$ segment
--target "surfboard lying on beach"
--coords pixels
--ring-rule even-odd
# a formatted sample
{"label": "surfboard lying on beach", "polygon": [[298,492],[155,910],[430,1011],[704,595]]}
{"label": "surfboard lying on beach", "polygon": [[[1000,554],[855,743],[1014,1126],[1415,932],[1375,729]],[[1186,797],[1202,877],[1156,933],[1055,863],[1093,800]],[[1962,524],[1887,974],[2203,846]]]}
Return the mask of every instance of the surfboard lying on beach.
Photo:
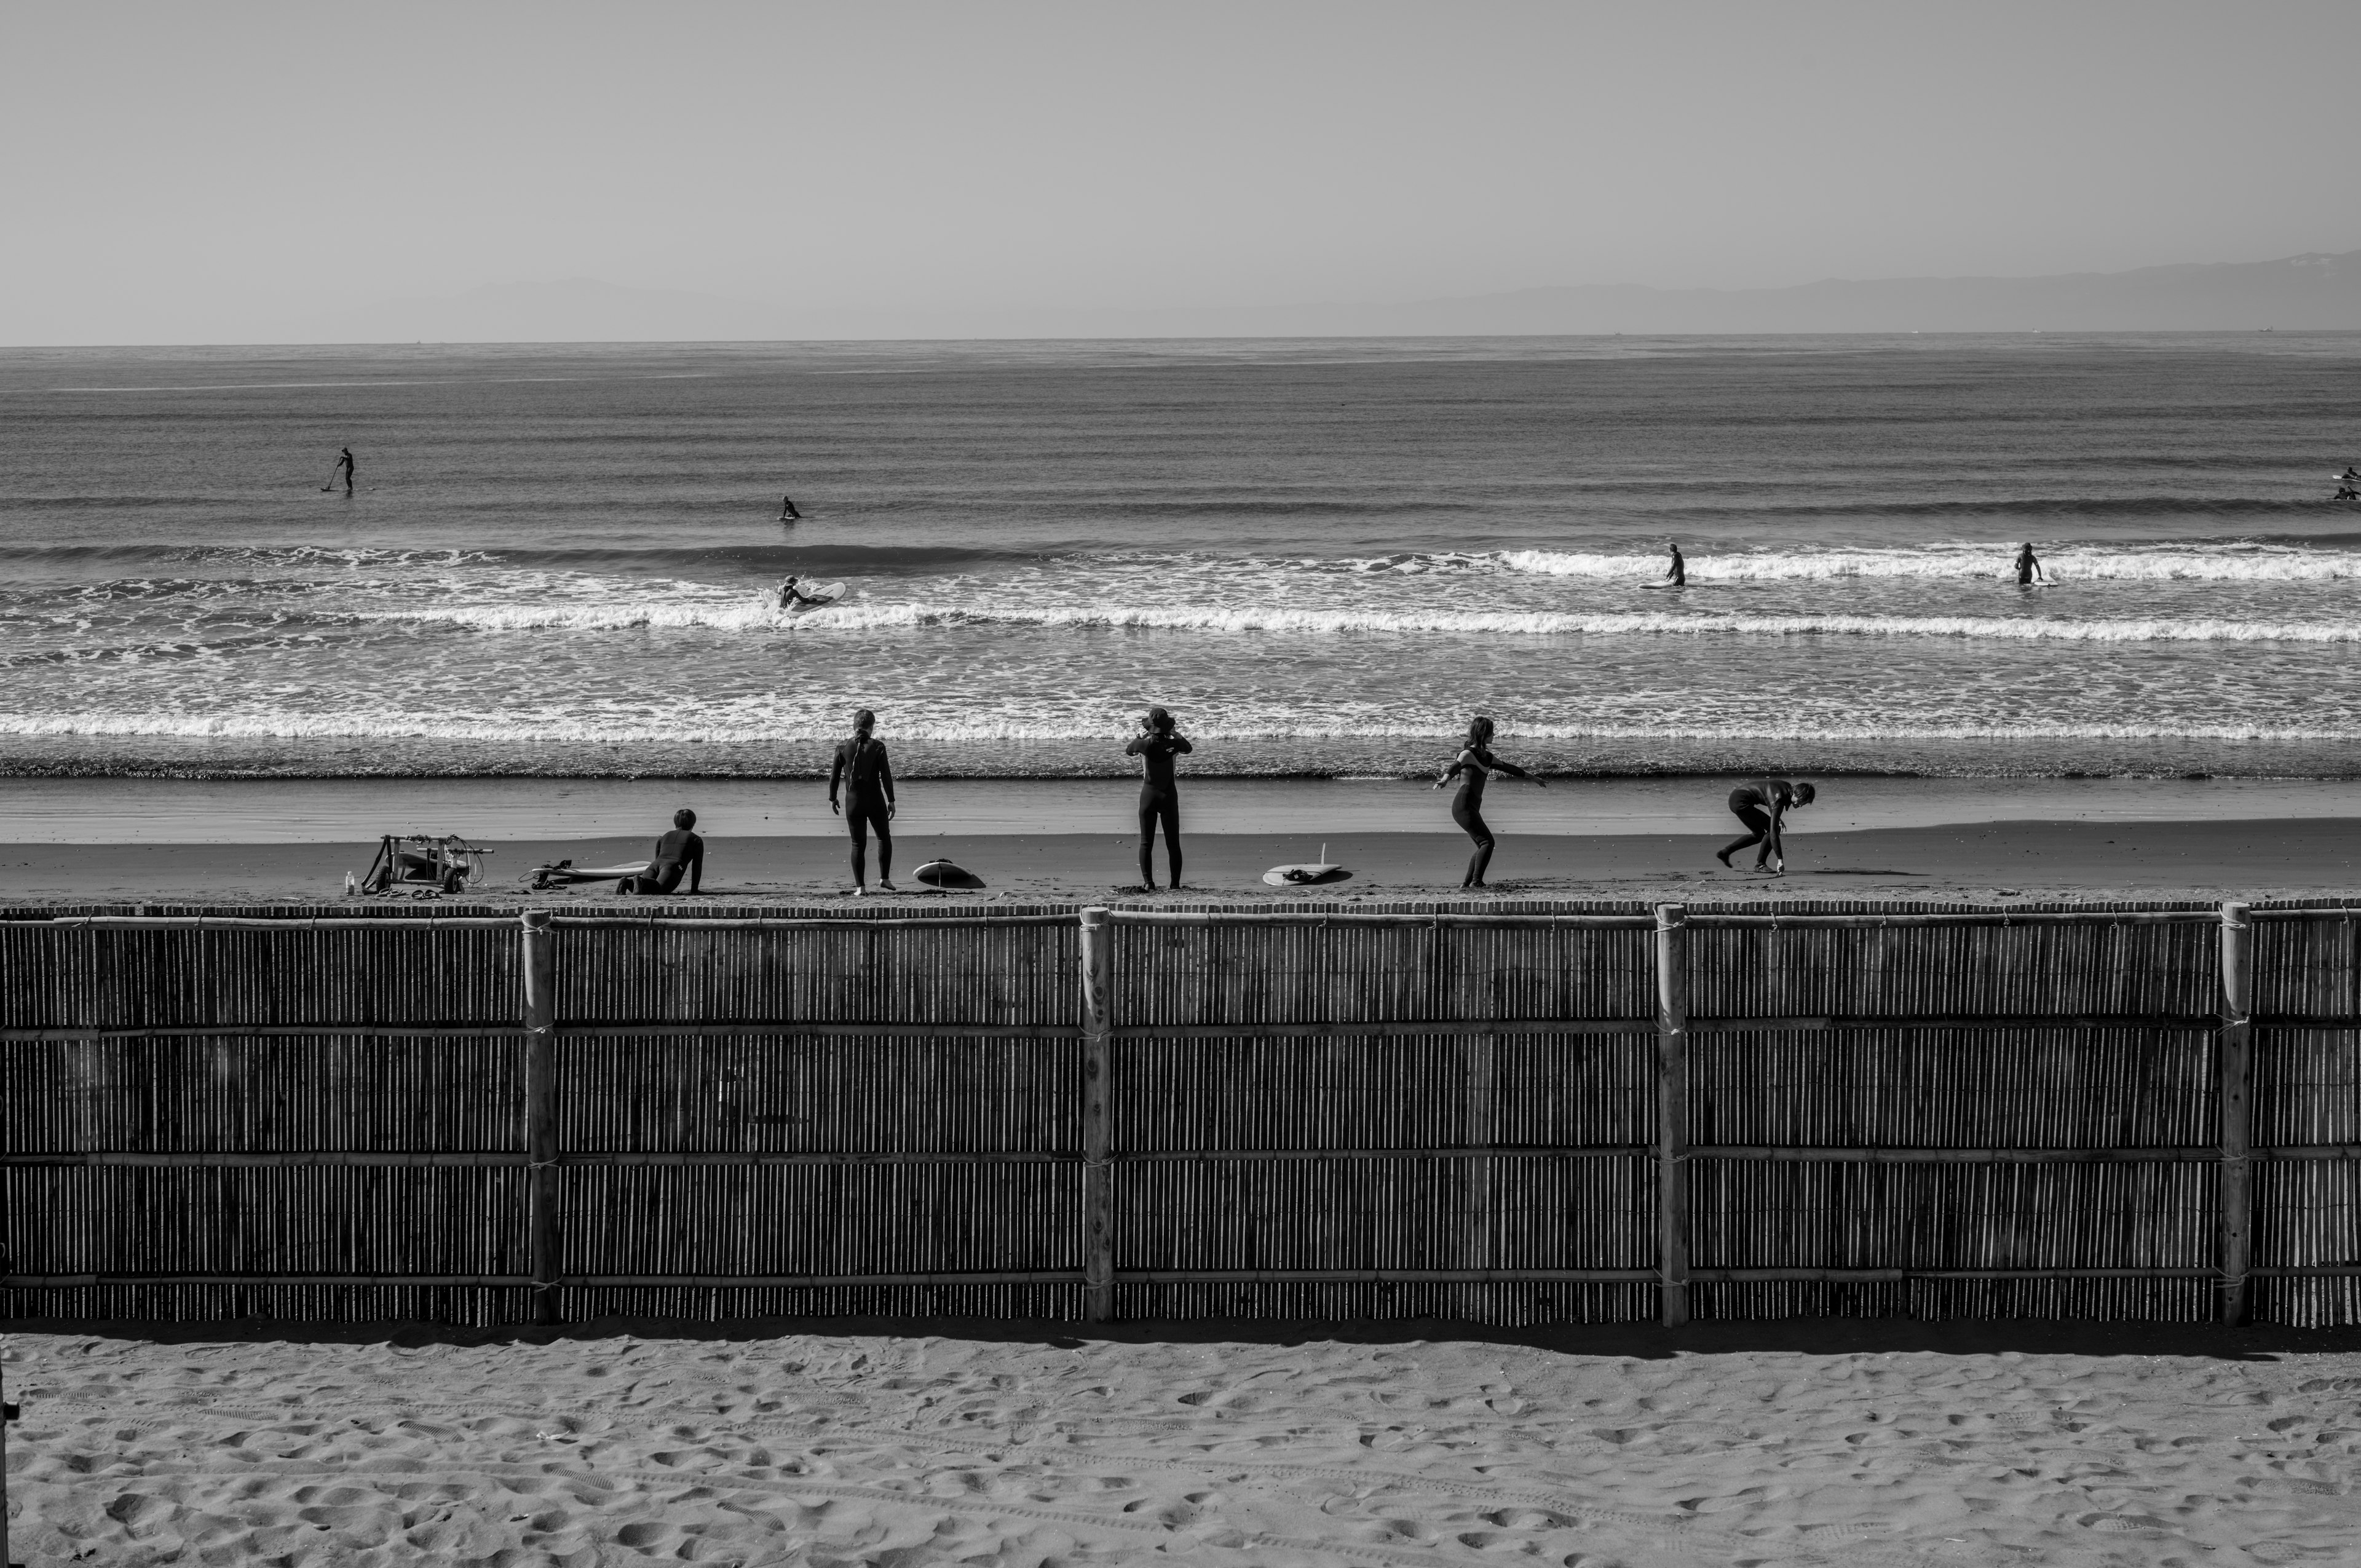
{"label": "surfboard lying on beach", "polygon": [[928,885],[946,889],[980,890],[987,885],[981,877],[946,860],[937,860],[920,866],[913,873],[915,880]]}
{"label": "surfboard lying on beach", "polygon": [[1350,878],[1354,873],[1340,864],[1327,861],[1325,858],[1326,844],[1322,844],[1322,858],[1319,861],[1274,867],[1265,872],[1262,879],[1266,883],[1276,886],[1312,885],[1342,882]]}

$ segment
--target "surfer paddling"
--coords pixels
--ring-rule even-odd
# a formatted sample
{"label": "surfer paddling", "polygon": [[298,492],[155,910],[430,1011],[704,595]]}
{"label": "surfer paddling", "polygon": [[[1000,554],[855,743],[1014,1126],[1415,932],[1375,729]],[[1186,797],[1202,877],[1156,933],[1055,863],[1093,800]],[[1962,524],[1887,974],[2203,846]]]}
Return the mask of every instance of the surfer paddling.
{"label": "surfer paddling", "polygon": [[2048,580],[2031,543],[2028,542],[2023,544],[2015,564],[2017,584],[2021,587],[2030,587]]}
{"label": "surfer paddling", "polygon": [[1191,752],[1193,744],[1177,731],[1175,721],[1164,707],[1150,707],[1141,720],[1142,733],[1128,743],[1125,754],[1141,758],[1144,777],[1137,806],[1139,828],[1138,864],[1142,890],[1151,892],[1156,889],[1152,874],[1153,850],[1159,823],[1162,826],[1168,859],[1170,888],[1177,890],[1181,886],[1182,853],[1180,838],[1180,811],[1173,758]]}
{"label": "surfer paddling", "polygon": [[807,595],[801,592],[797,586],[799,578],[790,575],[781,585],[778,591],[778,609],[784,612],[797,605],[817,606],[828,602],[825,598]]}
{"label": "surfer paddling", "polygon": [[1481,715],[1473,718],[1461,752],[1433,786],[1440,791],[1456,777],[1466,775],[1452,806],[1453,820],[1467,833],[1474,847],[1462,888],[1479,889],[1486,886],[1485,876],[1496,842],[1480,812],[1488,774],[1497,772],[1545,787],[1545,781],[1494,756],[1488,747],[1496,729],[1492,719]]}
{"label": "surfer paddling", "polygon": [[[896,892],[890,879],[893,848],[889,824],[896,810],[894,783],[884,745],[873,737],[876,716],[865,707],[853,715],[854,734],[837,747],[828,792],[831,812],[843,816],[851,838],[851,864],[855,880],[854,895],[866,894],[866,836],[873,828],[879,842],[880,890]],[[843,800],[839,799],[840,784],[843,786]]]}
{"label": "surfer paddling", "polygon": [[1743,848],[1759,843],[1762,847],[1754,869],[1764,872],[1775,857],[1777,872],[1784,873],[1784,817],[1789,810],[1808,805],[1816,798],[1816,787],[1808,782],[1794,783],[1782,779],[1769,779],[1749,783],[1732,791],[1728,799],[1730,808],[1749,832],[1716,852],[1716,857],[1726,867],[1731,867],[1730,856]]}

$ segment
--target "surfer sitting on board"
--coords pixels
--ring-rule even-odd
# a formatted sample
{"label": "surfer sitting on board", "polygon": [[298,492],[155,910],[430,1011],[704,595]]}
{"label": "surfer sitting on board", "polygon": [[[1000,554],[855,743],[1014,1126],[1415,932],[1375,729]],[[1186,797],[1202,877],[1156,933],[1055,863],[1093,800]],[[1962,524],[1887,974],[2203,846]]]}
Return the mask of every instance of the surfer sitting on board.
{"label": "surfer sitting on board", "polygon": [[1433,787],[1442,790],[1455,775],[1466,775],[1452,805],[1453,820],[1469,835],[1474,848],[1462,888],[1481,888],[1495,845],[1494,839],[1481,814],[1483,795],[1490,772],[1499,772],[1545,787],[1545,782],[1494,756],[1488,748],[1495,728],[1490,718],[1479,715],[1472,719],[1463,749],[1455,762],[1444,771]]}
{"label": "surfer sitting on board", "polygon": [[1781,779],[1766,779],[1741,785],[1728,796],[1730,808],[1749,832],[1716,852],[1716,857],[1727,867],[1731,866],[1730,856],[1739,850],[1760,842],[1762,846],[1754,869],[1763,872],[1775,855],[1778,862],[1776,870],[1784,873],[1784,817],[1788,810],[1808,805],[1816,798],[1816,787],[1808,782],[1794,783]]}
{"label": "surfer sitting on board", "polygon": [[803,515],[796,508],[790,496],[785,496],[783,499],[783,509],[778,521],[784,523],[800,521]]}
{"label": "surfer sitting on board", "polygon": [[2015,564],[2018,586],[2030,587],[2040,581],[2047,582],[2046,575],[2031,543],[2027,542],[2022,547]]}
{"label": "surfer sitting on board", "polygon": [[805,595],[797,588],[798,577],[790,575],[782,584],[778,591],[778,608],[783,611],[792,609],[795,605],[816,606],[828,602],[825,598]]}
{"label": "surfer sitting on board", "polygon": [[1181,886],[1182,854],[1179,834],[1180,813],[1173,758],[1192,751],[1192,744],[1177,731],[1175,721],[1164,707],[1150,707],[1141,720],[1143,733],[1129,741],[1125,753],[1141,758],[1144,780],[1137,804],[1139,830],[1138,862],[1142,889],[1153,892],[1152,856],[1158,825],[1162,824],[1168,858],[1170,887],[1176,890]]}

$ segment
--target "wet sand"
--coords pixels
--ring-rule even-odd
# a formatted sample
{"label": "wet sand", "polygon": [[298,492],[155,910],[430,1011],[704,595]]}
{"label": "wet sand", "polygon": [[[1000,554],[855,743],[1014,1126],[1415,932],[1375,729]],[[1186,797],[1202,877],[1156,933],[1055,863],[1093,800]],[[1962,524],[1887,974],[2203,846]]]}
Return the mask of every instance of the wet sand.
{"label": "wet sand", "polygon": [[[2205,821],[2004,822],[1789,835],[1788,874],[1774,878],[1720,869],[1711,856],[1726,834],[1505,835],[1492,861],[1491,896],[1708,902],[1765,898],[1913,899],[2317,897],[2361,888],[2361,817]],[[340,895],[345,871],[365,871],[373,845],[351,843],[0,845],[0,873],[16,904],[317,901]],[[1293,836],[1202,834],[1185,839],[1187,898],[1322,897],[1349,900],[1457,897],[1468,847],[1455,833],[1353,833],[1328,839],[1329,857],[1354,869],[1352,881],[1323,889],[1272,889],[1259,880],[1266,868],[1314,857],[1320,846]],[[895,864],[906,895],[917,896],[907,873],[928,858],[948,857],[987,880],[985,897],[1030,902],[1109,900],[1137,880],[1134,839],[1108,834],[908,834],[897,837]],[[705,892],[711,899],[805,902],[846,896],[851,881],[840,838],[713,838]],[[619,863],[648,853],[648,839],[496,842],[489,878],[470,894],[520,902],[533,864],[569,857],[583,864]],[[551,902],[647,907],[601,884],[544,896]]]}
{"label": "wet sand", "polygon": [[1388,1340],[842,1332],[647,1339],[595,1328],[563,1339],[115,1338],[14,1333],[5,1371],[26,1417],[9,1438],[13,1547],[28,1564],[272,1563],[286,1568],[389,1568],[418,1563],[613,1565],[687,1560],[754,1565],[996,1563],[1418,1564],[1509,1562],[1609,1568],[1929,1564],[2114,1565],[2350,1563],[2361,1519],[2354,1486],[2361,1350],[2354,1336],[2185,1329],[1808,1324],[1576,1331],[1510,1343],[1470,1338]]}

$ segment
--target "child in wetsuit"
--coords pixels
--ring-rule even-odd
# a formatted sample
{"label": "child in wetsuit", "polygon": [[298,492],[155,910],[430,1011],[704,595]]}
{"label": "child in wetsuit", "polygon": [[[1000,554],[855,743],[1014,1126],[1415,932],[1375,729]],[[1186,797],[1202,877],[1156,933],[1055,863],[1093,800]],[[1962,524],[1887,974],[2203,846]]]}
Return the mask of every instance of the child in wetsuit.
{"label": "child in wetsuit", "polygon": [[[895,811],[895,788],[884,745],[873,737],[875,715],[864,707],[854,715],[854,734],[837,747],[829,784],[830,810],[843,815],[852,840],[850,854],[856,895],[866,894],[866,836],[873,828],[879,842],[880,889],[889,893],[896,891],[890,880],[892,844],[889,823]],[[841,806],[839,799],[840,783],[844,786]]]}
{"label": "child in wetsuit", "polygon": [[1144,733],[1129,742],[1126,753],[1142,758],[1143,782],[1138,802],[1139,841],[1138,861],[1141,886],[1153,892],[1152,854],[1159,822],[1162,824],[1168,857],[1170,887],[1177,890],[1181,884],[1182,852],[1179,837],[1179,806],[1173,758],[1192,751],[1192,744],[1177,731],[1173,718],[1162,707],[1151,707],[1142,720]]}

